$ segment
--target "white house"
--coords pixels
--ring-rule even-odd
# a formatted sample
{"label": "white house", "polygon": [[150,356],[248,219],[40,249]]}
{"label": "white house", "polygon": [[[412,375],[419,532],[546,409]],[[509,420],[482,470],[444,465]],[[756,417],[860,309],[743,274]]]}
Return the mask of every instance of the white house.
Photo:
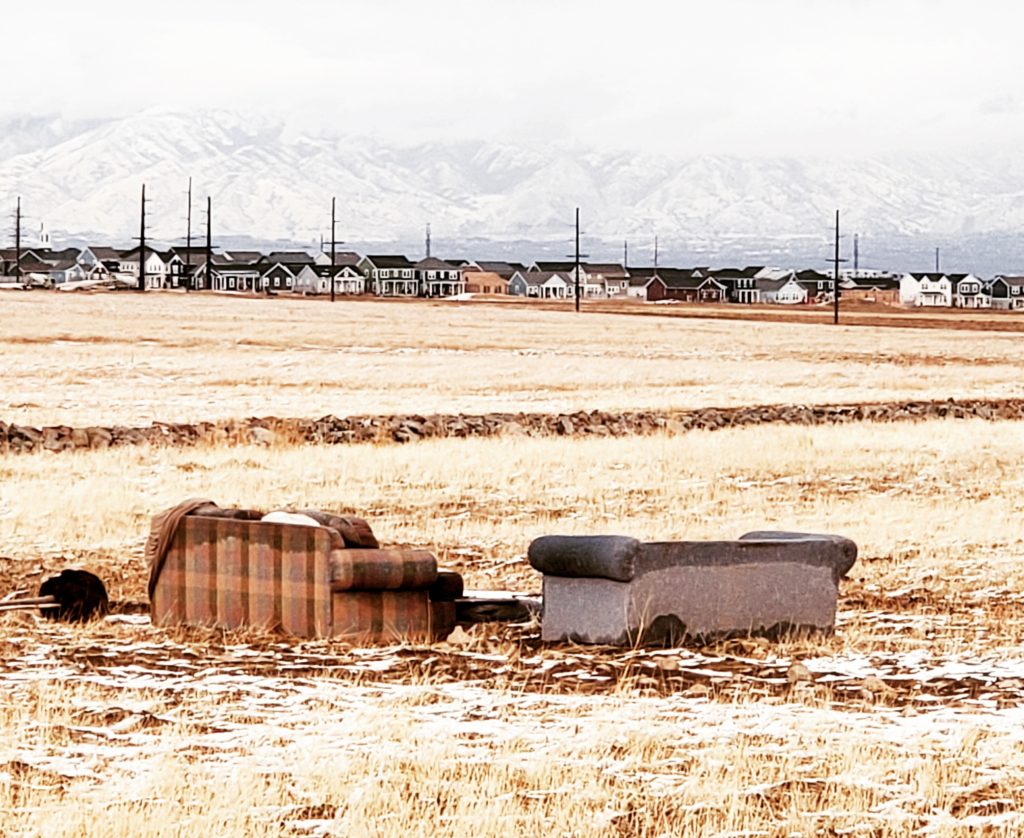
{"label": "white house", "polygon": [[365,284],[365,279],[362,274],[350,265],[323,266],[318,265],[304,265],[300,271],[295,275],[293,290],[297,293],[312,295],[325,295],[330,294],[330,284],[332,272],[334,276],[334,294],[345,296],[364,294]]}
{"label": "white house", "polygon": [[[924,307],[950,307],[952,303],[952,283],[947,275],[940,273],[915,273],[904,276],[900,283],[901,293],[900,291],[901,302],[904,302],[905,276],[911,276],[917,282],[917,290],[913,302],[908,304]],[[906,286],[909,290],[910,285],[907,281]]]}
{"label": "white house", "polygon": [[807,289],[797,281],[795,273],[791,271],[786,278],[760,278],[755,280],[755,286],[760,295],[760,302],[766,303],[791,305],[796,304],[803,304],[807,302]]}
{"label": "white house", "polygon": [[[170,273],[167,262],[160,253],[147,247],[144,259],[146,278],[146,289],[150,290],[170,287],[169,279]],[[140,275],[140,247],[136,247],[131,250],[122,253],[119,262],[119,273],[131,277],[136,283]]]}

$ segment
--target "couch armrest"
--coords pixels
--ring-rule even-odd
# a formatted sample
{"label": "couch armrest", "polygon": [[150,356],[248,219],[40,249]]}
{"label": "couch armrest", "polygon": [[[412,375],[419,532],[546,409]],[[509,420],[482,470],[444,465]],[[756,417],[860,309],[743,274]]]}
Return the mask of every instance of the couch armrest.
{"label": "couch armrest", "polygon": [[333,549],[330,556],[330,586],[332,591],[404,590],[428,588],[434,583],[438,575],[436,558],[429,551],[410,549]]}

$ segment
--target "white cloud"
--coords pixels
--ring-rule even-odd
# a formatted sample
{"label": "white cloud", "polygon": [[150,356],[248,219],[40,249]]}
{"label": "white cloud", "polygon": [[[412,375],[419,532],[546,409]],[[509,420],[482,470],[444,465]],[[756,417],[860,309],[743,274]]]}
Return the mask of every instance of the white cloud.
{"label": "white cloud", "polygon": [[[856,153],[925,148],[958,148],[1020,136],[1024,125],[1011,114],[996,125],[994,137],[977,130],[978,115],[1013,97],[1024,59],[1015,42],[1024,14],[1013,2],[965,3],[948,0],[720,0],[716,3],[637,0],[630,2],[522,2],[299,0],[291,2],[186,0],[162,4],[99,0],[91,4],[52,0],[42,21],[38,8],[25,3],[4,11],[3,75],[21,80],[0,93],[0,110],[6,113],[58,112],[72,116],[116,115],[153,105],[219,107],[285,114],[304,124],[412,140],[461,137],[542,141],[566,137],[590,144],[684,152],[766,153]],[[9,37],[10,32],[34,32],[33,37]]]}

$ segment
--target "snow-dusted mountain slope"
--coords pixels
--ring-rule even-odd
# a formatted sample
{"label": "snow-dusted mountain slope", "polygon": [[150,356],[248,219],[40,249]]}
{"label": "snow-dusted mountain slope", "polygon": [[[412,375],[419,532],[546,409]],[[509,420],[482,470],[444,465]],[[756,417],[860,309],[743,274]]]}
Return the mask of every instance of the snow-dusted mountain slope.
{"label": "snow-dusted mountain slope", "polygon": [[311,241],[327,229],[332,195],[338,198],[339,237],[353,242],[417,238],[426,222],[450,241],[474,239],[555,241],[567,239],[575,205],[581,206],[588,236],[610,240],[659,234],[663,240],[811,237],[825,239],[836,207],[844,209],[844,227],[878,237],[1016,232],[1024,226],[1024,157],[1006,153],[966,158],[926,155],[852,161],[707,156],[682,158],[566,147],[529,147],[508,143],[385,143],[362,136],[318,137],[300,135],[281,122],[225,112],[151,112],[97,124],[35,119],[8,120],[0,140],[0,193],[9,204],[20,193],[28,216],[53,231],[124,238],[138,230],[139,184],[147,183],[152,236],[169,240],[183,236],[188,176],[195,180],[194,229],[199,230],[207,193],[213,197],[214,229],[220,234]]}

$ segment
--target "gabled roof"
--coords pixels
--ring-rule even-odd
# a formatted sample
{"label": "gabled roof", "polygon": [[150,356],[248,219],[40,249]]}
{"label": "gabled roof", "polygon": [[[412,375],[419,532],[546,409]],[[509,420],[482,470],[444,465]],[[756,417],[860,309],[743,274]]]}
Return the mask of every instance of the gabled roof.
{"label": "gabled roof", "polygon": [[912,272],[910,275],[919,281],[928,280],[926,281],[936,282],[940,281],[944,278],[948,278],[944,273],[920,273]]}
{"label": "gabled roof", "polygon": [[275,251],[267,255],[266,259],[271,262],[277,263],[279,262],[293,265],[306,264],[313,264],[315,260],[313,255],[303,251]]}
{"label": "gabled roof", "polygon": [[455,266],[436,257],[428,257],[419,261],[415,264],[415,268],[421,270],[443,270],[447,271],[456,270]]}
{"label": "gabled roof", "polygon": [[117,260],[121,258],[122,252],[115,248],[107,246],[89,246],[88,249],[99,261]]}
{"label": "gabled roof", "polygon": [[571,261],[567,262],[563,261],[539,261],[532,264],[530,270],[543,272],[564,271],[572,271],[575,267],[575,262]]}
{"label": "gabled roof", "polygon": [[697,289],[710,282],[724,288],[717,280],[717,277],[709,276],[699,269],[665,268],[656,268],[653,275],[661,280],[667,288],[682,289]]}
{"label": "gabled roof", "polygon": [[513,274],[518,270],[525,270],[523,266],[501,261],[476,261],[474,264],[478,266],[480,270],[493,273],[505,279],[510,279]]}
{"label": "gabled roof", "polygon": [[564,271],[530,271],[526,272],[520,272],[530,286],[542,286],[553,278],[558,278],[568,284],[575,282],[571,275]]}
{"label": "gabled roof", "polygon": [[779,279],[763,278],[755,279],[754,287],[763,291],[777,291],[789,283],[793,278],[793,274],[787,277]]}
{"label": "gabled roof", "polygon": [[900,285],[899,279],[892,277],[871,277],[869,278],[850,278],[850,284],[844,287],[851,288],[882,290],[892,290],[899,289]]}
{"label": "gabled roof", "polygon": [[415,266],[403,255],[368,255],[363,258],[369,261],[375,268],[398,269],[411,269]]}
{"label": "gabled roof", "polygon": [[991,282],[1001,281],[1008,286],[1024,287],[1024,276],[1013,276],[997,275]]}
{"label": "gabled roof", "polygon": [[627,277],[628,273],[621,264],[609,263],[588,263],[582,265],[583,269],[588,273],[599,273],[607,277]]}
{"label": "gabled roof", "polygon": [[833,281],[833,277],[819,271],[812,269],[805,269],[796,273],[797,280],[801,282],[816,282]]}
{"label": "gabled roof", "polygon": [[320,278],[329,278],[333,275],[334,276],[345,274],[355,277],[359,277],[363,276],[350,264],[320,265],[311,264],[308,267],[316,273]]}
{"label": "gabled roof", "polygon": [[[133,259],[138,259],[140,251],[140,246],[136,246],[128,250],[121,252],[121,258],[130,261]],[[164,256],[161,252],[147,245],[145,249],[147,259],[150,257],[155,255],[163,260]]]}
{"label": "gabled roof", "polygon": [[254,263],[266,258],[260,251],[246,251],[240,250],[238,251],[226,251],[224,255],[231,261],[246,263]]}
{"label": "gabled roof", "polygon": [[741,269],[735,268],[729,268],[713,269],[708,272],[717,279],[752,279],[763,270],[765,266],[748,266]]}

